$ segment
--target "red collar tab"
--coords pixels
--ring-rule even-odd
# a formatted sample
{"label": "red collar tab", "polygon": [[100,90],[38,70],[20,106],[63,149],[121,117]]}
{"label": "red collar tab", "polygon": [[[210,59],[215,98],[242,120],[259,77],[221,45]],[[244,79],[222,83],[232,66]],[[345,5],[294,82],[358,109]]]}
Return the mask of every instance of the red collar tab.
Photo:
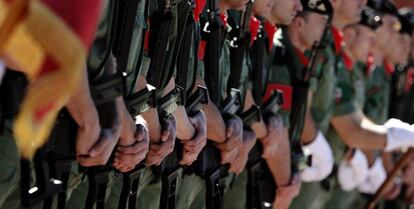
{"label": "red collar tab", "polygon": [[309,59],[306,57],[304,53],[297,48],[295,46],[295,51],[304,67],[307,67],[309,63]]}
{"label": "red collar tab", "polygon": [[366,63],[366,76],[368,77],[371,73],[373,69],[374,65],[374,58],[372,54],[370,53],[367,58]]}
{"label": "red collar tab", "polygon": [[224,13],[220,13],[219,15],[221,20],[222,20],[224,28],[225,27],[227,27],[227,18],[225,14]]}
{"label": "red collar tab", "polygon": [[350,71],[354,70],[353,69],[353,66],[354,64],[352,60],[347,53],[343,52],[342,55],[344,63],[345,68]]}
{"label": "red collar tab", "polygon": [[[150,28],[145,31],[144,44],[144,49],[143,47],[144,52],[147,52],[148,54],[149,50],[149,46],[150,32]],[[148,20],[148,24],[150,24],[150,22],[152,21]]]}
{"label": "red collar tab", "polygon": [[206,0],[195,0],[195,8],[193,10],[194,18],[195,22],[199,22],[200,16],[200,15],[202,12],[206,4]]}
{"label": "red collar tab", "polygon": [[206,44],[207,42],[203,40],[202,39],[199,43],[198,51],[197,55],[198,53],[198,60],[204,60],[205,51],[206,47]]}
{"label": "red collar tab", "polygon": [[264,26],[267,33],[269,45],[269,52],[273,47],[273,39],[275,34],[277,30],[277,27],[274,25],[273,25],[267,21],[266,21]]}
{"label": "red collar tab", "polygon": [[386,75],[390,75],[393,74],[395,70],[394,65],[393,65],[386,60],[384,60],[384,64],[385,72],[388,74]]}
{"label": "red collar tab", "polygon": [[414,83],[414,68],[412,67],[410,67],[407,71],[406,81],[404,87],[404,92],[407,93],[411,90],[411,88]]}
{"label": "red collar tab", "polygon": [[332,27],[332,32],[334,40],[335,47],[335,51],[338,56],[344,44],[343,37],[344,36],[342,31],[341,31],[334,27]]}
{"label": "red collar tab", "polygon": [[253,15],[250,19],[250,30],[251,38],[250,45],[254,44],[253,43],[257,38],[259,31],[261,22],[255,17]]}

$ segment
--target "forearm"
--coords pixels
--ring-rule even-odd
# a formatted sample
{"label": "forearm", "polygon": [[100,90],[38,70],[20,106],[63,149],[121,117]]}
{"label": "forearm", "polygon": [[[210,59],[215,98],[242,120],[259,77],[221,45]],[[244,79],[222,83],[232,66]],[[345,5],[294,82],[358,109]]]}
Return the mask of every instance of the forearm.
{"label": "forearm", "polygon": [[[161,135],[161,127],[159,119],[158,112],[156,108],[151,108],[140,115],[144,118],[148,125],[148,129],[150,138],[150,141],[154,143],[158,143],[160,141]],[[139,91],[147,87],[147,82],[145,77],[139,74],[136,86],[136,91]]]}
{"label": "forearm", "polygon": [[[267,136],[267,129],[266,125],[262,119],[261,120],[252,124],[251,128],[255,134],[256,134],[257,138],[261,139]],[[252,93],[250,89],[248,89],[246,93],[245,103],[244,107],[244,111],[246,111],[255,104]]]}
{"label": "forearm", "polygon": [[93,126],[99,126],[99,122],[95,120],[98,118],[98,113],[91,97],[89,88],[88,79],[86,68],[82,72],[82,76],[81,81],[78,86],[78,87],[69,99],[65,107],[66,107],[72,117],[75,121],[79,127],[87,129]]}
{"label": "forearm", "polygon": [[335,129],[345,144],[352,148],[358,148],[364,150],[380,150],[384,149],[387,141],[387,129],[383,126],[378,125],[374,124],[367,119],[360,113],[356,113],[347,115],[343,116],[335,117],[330,121]]}
{"label": "forearm", "polygon": [[176,119],[177,127],[177,138],[181,139],[182,140],[188,140],[194,137],[195,133],[195,130],[189,119],[185,109],[183,106],[179,106],[173,113],[174,118]]}
{"label": "forearm", "polygon": [[285,185],[289,184],[291,177],[291,155],[290,144],[288,138],[288,132],[286,128],[284,130],[284,135],[286,136],[282,142],[280,143],[278,151],[276,152],[274,156],[270,156],[265,159],[270,170],[278,186],[279,185]]}
{"label": "forearm", "polygon": [[[195,134],[195,131],[193,126],[187,115],[185,108],[182,106],[178,106],[176,110],[172,113],[176,121],[176,125],[177,130],[176,135],[177,133],[177,138],[184,140],[188,140],[192,138]],[[175,87],[175,83],[173,77],[169,82],[164,90],[164,96],[173,91]]]}
{"label": "forearm", "polygon": [[[208,98],[208,103],[203,109],[204,112],[206,116],[207,122],[207,137],[208,139],[218,143],[222,143],[225,141],[226,137],[226,125],[217,106]],[[201,79],[197,79],[196,81],[196,85],[205,86],[206,86],[205,82]]]}
{"label": "forearm", "polygon": [[312,142],[315,138],[317,134],[317,128],[312,115],[311,108],[312,99],[311,92],[310,95],[308,97],[308,106],[306,111],[305,120],[303,131],[301,137],[301,142],[304,144],[308,144]]}

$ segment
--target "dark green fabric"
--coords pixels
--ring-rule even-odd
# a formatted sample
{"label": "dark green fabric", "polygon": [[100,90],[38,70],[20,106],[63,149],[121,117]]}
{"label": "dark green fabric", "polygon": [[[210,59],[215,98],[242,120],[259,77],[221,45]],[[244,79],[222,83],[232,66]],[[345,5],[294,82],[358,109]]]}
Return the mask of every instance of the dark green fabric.
{"label": "dark green fabric", "polygon": [[[293,94],[295,87],[295,81],[300,78],[296,77],[303,71],[304,67],[296,54],[295,49],[284,30],[280,30],[276,33],[275,46],[269,59],[272,60],[269,71],[269,83],[274,84],[279,84],[293,87]],[[302,129],[304,122],[305,112],[299,113],[301,116],[299,127],[290,135],[291,146],[299,145],[300,141],[300,137]],[[280,113],[282,116],[286,126],[290,129],[293,128],[292,123],[297,121],[292,121],[291,113],[285,110],[281,110]],[[282,58],[278,53],[278,51],[284,51]],[[297,110],[292,106],[292,111],[300,111],[302,110]],[[292,101],[293,104],[297,101]],[[292,100],[293,100],[294,96],[292,96]]]}
{"label": "dark green fabric", "polygon": [[385,68],[383,66],[379,66],[374,69],[370,74],[368,78],[367,93],[367,99],[364,106],[364,112],[368,118],[374,122],[379,124],[383,124],[388,118],[388,114],[390,101],[390,93],[391,77],[385,72]]}

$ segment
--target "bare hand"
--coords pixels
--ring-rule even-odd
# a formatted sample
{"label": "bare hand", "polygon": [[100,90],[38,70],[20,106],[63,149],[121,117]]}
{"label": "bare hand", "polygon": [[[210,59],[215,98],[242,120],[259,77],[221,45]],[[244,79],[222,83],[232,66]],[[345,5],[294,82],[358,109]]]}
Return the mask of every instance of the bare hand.
{"label": "bare hand", "polygon": [[291,182],[291,184],[287,186],[278,186],[276,193],[275,202],[274,200],[273,207],[274,207],[278,209],[288,209],[293,199],[294,198],[298,195],[300,191],[301,185],[300,179],[298,175],[295,175]]}
{"label": "bare hand", "polygon": [[[143,160],[146,156],[148,152],[149,146],[149,135],[148,130],[144,124],[134,124],[134,128],[131,130],[127,130],[123,129],[123,134],[121,136],[117,149],[115,153],[115,157],[113,165],[115,168],[122,172],[127,172],[135,168],[135,166]],[[129,131],[133,131],[133,136]],[[124,132],[129,132],[128,135]]]}
{"label": "bare hand", "polygon": [[405,169],[403,175],[403,181],[406,188],[404,196],[404,199],[410,203],[414,203],[414,162],[410,162]]}
{"label": "bare hand", "polygon": [[181,141],[184,147],[182,160],[180,162],[181,165],[186,165],[188,166],[192,164],[197,158],[199,154],[202,150],[206,144],[207,140],[207,125],[206,118],[205,114],[201,111],[200,112],[195,115],[195,116],[190,118],[190,120],[194,127],[196,131],[196,136],[191,139],[192,140],[185,140]]}
{"label": "bare hand", "polygon": [[245,169],[247,163],[250,150],[253,148],[256,142],[256,136],[254,132],[248,131],[244,131],[243,134],[243,142],[238,152],[235,160],[231,162],[229,171],[234,173],[238,175]]}
{"label": "bare hand", "polygon": [[401,179],[398,177],[394,179],[394,183],[389,186],[384,193],[384,199],[388,200],[392,200],[394,199],[400,194],[401,190]]}
{"label": "bare hand", "polygon": [[269,158],[273,156],[274,156],[278,149],[279,145],[279,144],[283,139],[284,141],[283,127],[283,123],[281,117],[272,116],[271,118],[270,116],[267,125],[267,130],[268,134],[265,138],[261,139],[261,141],[263,145],[263,153],[262,157],[265,158]]}
{"label": "bare hand", "polygon": [[237,156],[238,149],[239,149],[242,144],[243,134],[242,123],[241,119],[236,116],[226,122],[226,142],[222,143],[216,145],[219,150],[220,148],[221,154],[221,163],[224,164],[230,163],[234,161]]}
{"label": "bare hand", "polygon": [[[79,164],[86,167],[102,165],[105,165],[109,159],[114,148],[117,142],[118,136],[113,130],[107,129],[102,129],[99,136],[96,138],[81,138],[79,134],[78,135],[77,145],[77,150],[79,150],[78,148],[82,146],[82,149],[87,149],[87,147],[83,147],[83,145],[90,145],[93,140],[95,142],[92,147],[89,148],[89,152],[86,154],[79,152],[77,154],[77,160]],[[84,133],[79,133],[82,134]]]}
{"label": "bare hand", "polygon": [[150,143],[149,150],[149,151],[146,158],[146,164],[150,166],[153,165],[160,165],[163,159],[171,153],[173,152],[175,143],[176,133],[176,125],[175,120],[172,116],[170,118],[164,121],[162,125],[161,139],[161,143]]}

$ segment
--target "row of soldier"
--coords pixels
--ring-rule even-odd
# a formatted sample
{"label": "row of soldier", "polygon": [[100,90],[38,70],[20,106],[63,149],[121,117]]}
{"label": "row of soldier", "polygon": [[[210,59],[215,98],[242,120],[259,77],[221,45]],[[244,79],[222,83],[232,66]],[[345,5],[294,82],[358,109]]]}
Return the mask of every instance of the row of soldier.
{"label": "row of soldier", "polygon": [[[57,118],[48,141],[31,160],[21,160],[11,130],[27,85],[24,75],[8,68],[1,84],[2,135],[0,141],[0,208],[135,208],[185,209],[322,208],[363,208],[387,178],[402,150],[414,146],[412,99],[413,71],[410,67],[414,13],[409,10],[398,11],[392,0],[257,0],[253,1],[239,0],[106,0],[92,47],[79,85]],[[400,178],[395,178],[383,197],[392,201],[381,203],[384,208],[405,207],[414,200],[414,161],[406,166]]]}

